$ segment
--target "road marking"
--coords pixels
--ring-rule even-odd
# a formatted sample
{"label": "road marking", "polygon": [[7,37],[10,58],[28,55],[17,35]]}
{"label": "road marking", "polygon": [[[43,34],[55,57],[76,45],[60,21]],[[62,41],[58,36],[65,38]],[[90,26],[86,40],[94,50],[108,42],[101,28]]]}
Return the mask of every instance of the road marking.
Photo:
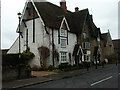
{"label": "road marking", "polygon": [[99,81],[92,84],[90,85],[93,86],[97,84],[107,80],[112,78],[112,76],[110,76],[110,77],[103,79]]}
{"label": "road marking", "polygon": [[120,73],[119,74],[120,76]]}

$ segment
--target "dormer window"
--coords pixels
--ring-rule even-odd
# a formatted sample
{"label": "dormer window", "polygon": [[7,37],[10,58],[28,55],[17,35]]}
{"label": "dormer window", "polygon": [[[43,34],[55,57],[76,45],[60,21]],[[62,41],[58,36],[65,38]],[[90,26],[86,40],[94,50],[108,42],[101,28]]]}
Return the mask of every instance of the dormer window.
{"label": "dormer window", "polygon": [[83,38],[86,38],[86,32],[83,33]]}
{"label": "dormer window", "polygon": [[60,31],[60,35],[62,36],[66,36],[66,30],[62,29]]}

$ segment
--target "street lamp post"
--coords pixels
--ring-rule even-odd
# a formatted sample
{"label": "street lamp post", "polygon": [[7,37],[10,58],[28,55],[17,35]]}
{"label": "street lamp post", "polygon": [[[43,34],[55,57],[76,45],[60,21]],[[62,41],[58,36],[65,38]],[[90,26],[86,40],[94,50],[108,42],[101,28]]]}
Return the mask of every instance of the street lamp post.
{"label": "street lamp post", "polygon": [[[18,15],[19,23],[19,32],[18,30],[19,36],[19,64],[20,64],[20,57],[21,59],[20,50],[20,23],[21,17],[21,13],[20,12],[16,15]],[[21,74],[21,69],[20,65],[19,65],[18,70],[18,78],[20,78]]]}

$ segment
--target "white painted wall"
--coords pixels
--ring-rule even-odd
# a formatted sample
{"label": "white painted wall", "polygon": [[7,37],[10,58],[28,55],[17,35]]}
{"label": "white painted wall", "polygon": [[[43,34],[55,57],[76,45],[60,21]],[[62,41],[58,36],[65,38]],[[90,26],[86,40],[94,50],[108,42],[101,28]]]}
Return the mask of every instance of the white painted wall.
{"label": "white painted wall", "polygon": [[[33,20],[27,21],[26,23],[28,30],[28,46],[30,47],[30,51],[34,53],[35,55],[35,56],[32,60],[31,59],[29,63],[32,68],[35,67],[39,68],[40,66],[41,68],[40,61],[40,55],[38,49],[38,47],[45,46],[49,48],[50,50],[50,56],[47,60],[47,66],[52,65],[53,65],[52,58],[52,31],[51,29],[47,27],[47,29],[49,33],[50,34],[46,34],[46,30],[45,32],[44,27],[41,23],[40,18],[36,18],[38,19],[35,19],[35,43],[33,43]],[[56,47],[56,49],[58,52],[62,51],[66,51],[67,53],[67,60],[69,63],[69,58],[68,53],[71,53],[72,62],[71,64],[75,63],[74,62],[74,57],[72,57],[74,47],[77,42],[76,39],[77,41],[76,35],[72,33],[68,32],[68,46],[67,44],[66,48],[61,48],[61,46],[62,45],[58,44],[58,30],[54,30],[56,29],[52,30],[54,31],[54,43]],[[24,26],[23,31],[23,38],[21,38],[21,51],[22,53],[25,49],[26,51],[26,46],[24,46],[24,42],[26,41],[26,29]],[[17,39],[8,52],[9,53],[18,53],[19,48],[18,47],[18,43],[19,39]],[[61,62],[59,57],[59,61],[58,61],[54,59],[55,63],[55,67],[59,67],[58,66]]]}
{"label": "white painted wall", "polygon": [[[60,52],[63,51],[67,52],[67,62],[70,64],[69,61],[70,63],[69,59],[69,55],[68,54],[71,53],[72,64],[71,62],[72,66],[74,62],[74,57],[72,56],[75,44],[77,43],[77,38],[75,34],[68,32],[68,46],[67,44],[66,48],[61,48],[61,44],[58,44],[58,30],[54,30],[54,41],[56,48],[59,53],[59,62],[55,63],[58,64],[55,66],[58,66],[61,62],[62,64],[60,56]],[[66,43],[67,43],[67,42],[66,41]]]}

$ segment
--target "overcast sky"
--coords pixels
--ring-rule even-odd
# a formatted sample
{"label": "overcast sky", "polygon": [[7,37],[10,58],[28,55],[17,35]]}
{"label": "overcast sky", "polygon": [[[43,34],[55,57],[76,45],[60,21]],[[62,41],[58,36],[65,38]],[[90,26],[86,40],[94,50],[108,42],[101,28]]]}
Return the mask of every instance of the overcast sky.
{"label": "overcast sky", "polygon": [[[75,7],[79,7],[79,11],[80,10],[88,8],[91,15],[92,13],[93,17],[93,20],[96,25],[96,26],[100,28],[102,33],[104,33],[108,32],[108,28],[109,29],[112,39],[117,39],[118,37],[118,1],[120,0],[66,0],[67,5],[67,9],[73,12]],[[18,12],[22,12],[25,5],[26,0],[2,0],[1,3],[1,25],[2,41],[1,48],[3,49],[7,49],[11,47],[11,46],[14,42],[18,36],[18,33],[16,33],[16,29],[18,25],[18,19],[17,14]],[[59,4],[60,0],[46,0],[48,1],[55,4],[59,6]]]}

